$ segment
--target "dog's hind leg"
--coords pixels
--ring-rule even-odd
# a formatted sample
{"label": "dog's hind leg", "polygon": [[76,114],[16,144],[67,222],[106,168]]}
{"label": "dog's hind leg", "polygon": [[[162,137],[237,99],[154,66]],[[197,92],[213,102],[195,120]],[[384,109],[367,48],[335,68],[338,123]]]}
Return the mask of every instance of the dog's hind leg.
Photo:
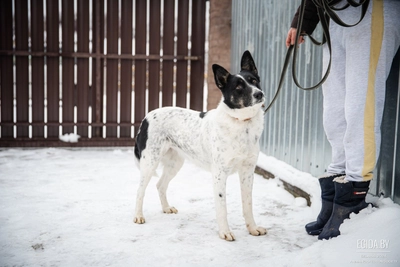
{"label": "dog's hind leg", "polygon": [[139,187],[137,192],[136,203],[136,207],[134,221],[136,223],[141,224],[145,223],[145,220],[143,214],[143,202],[146,188],[151,179],[152,174],[148,174],[146,175],[141,175],[141,179]]}
{"label": "dog's hind leg", "polygon": [[150,159],[150,155],[149,157],[145,159],[146,158],[142,157],[140,162],[141,178],[136,198],[136,207],[134,221],[136,223],[141,224],[145,223],[145,220],[143,214],[143,203],[145,192],[146,189],[158,165],[159,160],[155,158]]}
{"label": "dog's hind leg", "polygon": [[177,173],[181,168],[184,162],[184,160],[177,152],[170,148],[167,153],[163,157],[161,161],[164,166],[162,175],[160,179],[157,184],[157,187],[162,207],[164,213],[177,213],[178,211],[177,209],[169,205],[166,194],[167,189],[170,181],[174,178]]}
{"label": "dog's hind leg", "polygon": [[245,219],[246,226],[250,234],[256,236],[260,235],[264,235],[268,232],[265,228],[257,226],[255,222],[253,214],[252,201],[252,191],[254,176],[253,172],[254,168],[250,167],[245,170],[239,171],[240,182],[241,188],[242,206],[243,210],[243,215]]}

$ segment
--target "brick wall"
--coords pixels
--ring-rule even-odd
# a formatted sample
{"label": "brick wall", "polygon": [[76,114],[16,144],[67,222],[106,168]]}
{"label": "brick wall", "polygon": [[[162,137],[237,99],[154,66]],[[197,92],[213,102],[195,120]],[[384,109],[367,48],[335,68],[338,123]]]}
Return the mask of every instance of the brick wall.
{"label": "brick wall", "polygon": [[210,19],[209,42],[209,57],[208,76],[207,81],[208,85],[208,89],[207,110],[215,108],[221,100],[221,92],[216,86],[214,80],[214,75],[212,69],[212,64],[218,64],[230,71],[230,62],[231,40],[231,0],[210,0]]}

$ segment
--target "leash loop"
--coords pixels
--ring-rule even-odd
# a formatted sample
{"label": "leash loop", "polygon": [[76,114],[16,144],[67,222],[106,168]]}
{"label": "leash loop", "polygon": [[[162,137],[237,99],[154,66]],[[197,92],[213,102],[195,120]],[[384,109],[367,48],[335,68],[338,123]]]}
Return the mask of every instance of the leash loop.
{"label": "leash loop", "polygon": [[[305,4],[305,0],[302,0],[299,12],[299,16],[296,34],[295,43],[294,45],[290,45],[287,51],[286,55],[277,90],[272,100],[264,112],[264,116],[276,100],[281,90],[292,51],[293,51],[292,68],[292,78],[297,87],[303,90],[313,90],[321,86],[326,80],[330,72],[332,56],[331,41],[329,31],[329,21],[331,18],[334,22],[343,27],[352,27],[358,25],[363,20],[368,8],[370,0],[361,0],[358,2],[354,0],[347,0],[347,3],[342,7],[337,8],[328,0],[312,0],[316,7],[323,31],[323,38],[322,42],[319,42],[306,33],[301,33],[301,30],[304,16]],[[308,36],[311,42],[318,46],[322,46],[325,42],[329,50],[329,62],[325,73],[322,78],[317,84],[310,87],[302,87],[298,81],[296,73],[296,67],[298,44],[299,36]],[[350,7],[348,6],[357,7],[361,6],[361,13],[359,21],[354,24],[347,24],[341,20],[335,11],[340,11]]]}

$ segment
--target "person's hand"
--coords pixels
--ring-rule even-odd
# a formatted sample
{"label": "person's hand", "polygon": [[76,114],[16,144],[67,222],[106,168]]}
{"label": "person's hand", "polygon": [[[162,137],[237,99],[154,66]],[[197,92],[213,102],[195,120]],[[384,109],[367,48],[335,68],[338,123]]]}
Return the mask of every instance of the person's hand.
{"label": "person's hand", "polygon": [[[288,47],[295,44],[295,40],[297,32],[297,29],[295,28],[290,28],[290,29],[287,36],[286,41],[286,46]],[[298,42],[298,44],[300,44],[304,43],[305,40],[304,40],[303,36],[300,35]]]}

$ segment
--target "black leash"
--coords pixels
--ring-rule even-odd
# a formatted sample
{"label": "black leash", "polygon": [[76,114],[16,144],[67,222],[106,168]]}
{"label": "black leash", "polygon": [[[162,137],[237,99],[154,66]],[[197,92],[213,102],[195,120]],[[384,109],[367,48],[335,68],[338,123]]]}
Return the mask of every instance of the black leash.
{"label": "black leash", "polygon": [[[301,32],[304,15],[305,5],[305,0],[302,0],[299,12],[299,16],[295,41],[295,45],[290,45],[286,53],[285,59],[280,78],[277,90],[272,100],[264,112],[264,116],[269,109],[270,109],[277,98],[281,90],[288,65],[289,65],[290,57],[293,50],[292,69],[292,78],[297,87],[303,90],[313,90],[321,86],[326,80],[330,72],[332,55],[331,42],[329,31],[329,20],[331,19],[340,26],[347,27],[353,27],[360,23],[364,17],[367,11],[370,0],[360,0],[360,2],[356,2],[355,0],[347,0],[347,4],[342,7],[338,8],[331,4],[332,1],[322,0],[312,0],[317,8],[318,14],[323,32],[323,41],[319,42],[310,35]],[[296,73],[296,65],[299,36],[307,36],[315,45],[322,46],[325,42],[329,50],[329,62],[325,73],[320,81],[316,85],[309,87],[302,87],[298,81]],[[342,21],[336,13],[335,11],[344,10],[350,6],[356,7],[361,6],[362,8],[361,15],[359,21],[354,24],[349,25]]]}
{"label": "black leash", "polygon": [[266,114],[266,113],[271,107],[277,98],[279,94],[282,87],[283,82],[289,62],[291,54],[292,51],[294,46],[292,45],[290,45],[286,53],[286,55],[283,67],[280,78],[278,87],[276,92],[272,100],[266,109],[265,108],[264,115]]}

